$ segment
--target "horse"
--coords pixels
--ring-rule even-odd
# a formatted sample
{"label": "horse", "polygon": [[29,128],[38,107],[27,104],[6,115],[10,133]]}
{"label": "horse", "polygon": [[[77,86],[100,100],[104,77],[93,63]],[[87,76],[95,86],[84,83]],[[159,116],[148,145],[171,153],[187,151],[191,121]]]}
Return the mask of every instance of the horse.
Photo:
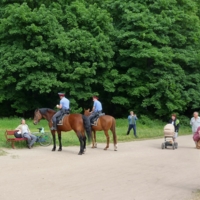
{"label": "horse", "polygon": [[[67,132],[73,130],[76,134],[79,140],[80,144],[80,150],[78,154],[78,155],[82,155],[85,151],[86,147],[86,139],[85,130],[88,138],[88,141],[90,141],[91,137],[91,129],[89,119],[85,116],[81,114],[68,114],[70,115],[66,115],[63,119],[63,125],[58,125],[57,128],[58,137],[59,143],[59,147],[58,151],[62,151],[61,135],[61,131],[63,131]],[[41,109],[36,109],[34,113],[34,119],[33,121],[34,125],[38,124],[41,119],[44,118],[48,121],[49,128],[52,127],[52,116],[57,112],[49,108],[39,108]],[[56,139],[55,135],[56,131],[55,130],[51,130],[52,135],[53,139],[53,147],[52,151],[55,151],[56,149]]]}
{"label": "horse", "polygon": [[[111,131],[113,135],[114,150],[117,151],[117,142],[116,127],[116,123],[115,118],[109,115],[103,115],[99,117],[98,122],[96,126],[92,125],[92,133],[93,131],[92,140],[92,148],[97,148],[96,137],[96,131],[101,131],[103,130],[105,134],[107,140],[107,144],[104,150],[107,150],[109,147],[109,143],[110,139],[108,131],[111,130]],[[87,116],[89,116],[91,114],[89,109],[85,109],[84,111],[84,115]]]}

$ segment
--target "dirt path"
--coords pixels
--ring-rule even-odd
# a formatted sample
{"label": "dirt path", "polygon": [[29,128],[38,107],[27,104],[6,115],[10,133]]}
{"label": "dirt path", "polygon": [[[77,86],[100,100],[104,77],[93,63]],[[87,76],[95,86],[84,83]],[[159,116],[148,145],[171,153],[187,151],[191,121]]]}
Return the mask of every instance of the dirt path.
{"label": "dirt path", "polygon": [[200,150],[196,150],[192,141],[191,136],[183,136],[178,138],[179,146],[178,150],[167,149],[163,151],[160,147],[163,139],[150,140],[124,143],[119,143],[117,152],[113,152],[113,145],[110,150],[104,151],[104,144],[98,144],[98,149],[91,149],[89,146],[85,155],[79,156],[77,155],[79,147],[64,147],[62,152],[51,152],[51,147],[36,147],[30,150],[26,149],[9,150],[4,149],[8,154],[4,156],[0,156],[0,200],[58,200],[132,200],[188,200],[192,199],[192,193],[200,188]]}

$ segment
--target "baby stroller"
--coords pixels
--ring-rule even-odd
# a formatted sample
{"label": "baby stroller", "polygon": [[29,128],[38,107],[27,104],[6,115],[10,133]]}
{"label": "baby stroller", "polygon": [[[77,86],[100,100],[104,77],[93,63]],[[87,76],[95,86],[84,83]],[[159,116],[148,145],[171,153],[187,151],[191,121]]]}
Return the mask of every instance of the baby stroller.
{"label": "baby stroller", "polygon": [[166,146],[172,146],[172,147],[174,150],[178,148],[178,144],[179,143],[175,142],[176,136],[177,138],[177,133],[174,132],[174,125],[172,124],[167,124],[166,126],[165,124],[164,131],[164,137],[165,141],[166,142],[162,143],[161,148],[164,149],[168,147]]}

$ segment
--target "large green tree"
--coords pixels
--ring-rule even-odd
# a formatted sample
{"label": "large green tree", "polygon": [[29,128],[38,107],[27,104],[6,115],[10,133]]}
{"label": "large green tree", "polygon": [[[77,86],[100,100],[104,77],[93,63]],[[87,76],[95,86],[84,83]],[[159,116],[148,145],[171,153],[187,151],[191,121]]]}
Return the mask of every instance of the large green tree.
{"label": "large green tree", "polygon": [[137,111],[145,113],[152,113],[161,116],[167,115],[172,112],[183,112],[189,108],[200,108],[200,102],[195,100],[200,98],[200,92],[199,53],[200,26],[196,2],[192,0],[137,0],[133,1],[127,0],[122,1],[118,0],[110,0],[108,4],[104,5],[112,15],[116,32],[116,42],[117,48],[115,58],[118,75],[114,83],[118,86],[116,90],[115,95],[112,100],[113,103],[121,105],[120,108],[133,108]]}
{"label": "large green tree", "polygon": [[0,100],[2,107],[7,101],[19,113],[41,106],[49,106],[53,107],[56,104],[57,92],[62,91],[66,92],[71,101],[71,106],[74,111],[80,111],[80,107],[79,103],[90,98],[93,94],[97,94],[101,91],[108,92],[112,92],[114,88],[111,71],[113,66],[112,58],[114,54],[112,48],[113,44],[110,38],[113,33],[112,19],[107,11],[99,8],[95,3],[90,5],[84,1],[57,1],[59,2],[41,0],[37,2],[28,0],[21,3],[16,3],[21,1],[15,1],[15,3],[5,0],[1,3],[0,22],[0,78],[5,81],[0,82]]}

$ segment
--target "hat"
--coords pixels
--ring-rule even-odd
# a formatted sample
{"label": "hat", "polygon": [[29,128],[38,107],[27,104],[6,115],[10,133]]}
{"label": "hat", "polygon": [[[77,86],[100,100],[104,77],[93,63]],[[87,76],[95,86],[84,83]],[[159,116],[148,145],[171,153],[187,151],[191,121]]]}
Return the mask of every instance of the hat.
{"label": "hat", "polygon": [[58,93],[59,96],[65,96],[65,93]]}
{"label": "hat", "polygon": [[97,96],[93,96],[93,98],[98,99],[98,97]]}

